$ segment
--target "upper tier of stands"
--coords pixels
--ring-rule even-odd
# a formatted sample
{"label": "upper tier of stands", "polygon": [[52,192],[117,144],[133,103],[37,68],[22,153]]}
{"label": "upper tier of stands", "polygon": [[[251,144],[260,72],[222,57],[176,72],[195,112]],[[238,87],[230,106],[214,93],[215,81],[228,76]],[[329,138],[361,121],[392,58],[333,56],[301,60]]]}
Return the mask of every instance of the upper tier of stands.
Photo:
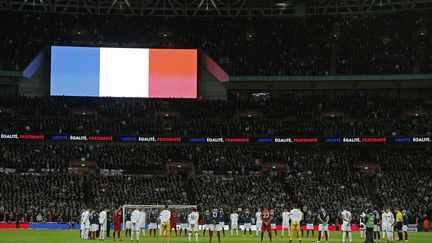
{"label": "upper tier of stands", "polygon": [[0,98],[0,132],[38,132],[58,134],[78,133],[92,135],[145,135],[206,136],[385,136],[412,135],[431,135],[431,120],[432,102],[422,99],[407,99],[382,96],[348,95],[335,97],[325,96],[289,96],[267,101],[214,101],[174,99],[166,100],[157,99],[103,98],[50,97],[38,98]]}
{"label": "upper tier of stands", "polygon": [[303,18],[269,18],[259,17],[251,19],[239,18],[198,18],[179,17],[175,18],[114,16],[64,15],[53,14],[0,12],[0,33],[0,67],[15,70],[23,70],[41,49],[49,45],[121,46],[128,47],[147,47],[192,48],[202,49],[217,61],[231,75],[326,75],[407,74],[432,72],[432,26],[429,12],[405,12],[386,14],[335,16],[314,16]]}

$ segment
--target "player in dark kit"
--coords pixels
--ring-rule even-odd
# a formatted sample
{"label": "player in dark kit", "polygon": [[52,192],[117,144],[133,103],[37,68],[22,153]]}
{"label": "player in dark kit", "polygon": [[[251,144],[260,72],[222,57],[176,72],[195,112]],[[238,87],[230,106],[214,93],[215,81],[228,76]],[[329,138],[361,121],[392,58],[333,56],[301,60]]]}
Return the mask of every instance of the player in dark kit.
{"label": "player in dark kit", "polygon": [[186,238],[187,234],[187,229],[185,228],[188,223],[188,214],[185,212],[184,211],[180,212],[180,214],[179,219],[181,227],[180,230],[180,236],[182,235],[182,231],[184,228],[184,235]]}
{"label": "player in dark kit", "polygon": [[250,237],[252,237],[251,225],[252,223],[252,215],[249,210],[250,209],[246,209],[244,215],[243,213],[244,229],[244,238],[246,235],[247,229],[249,229]]}
{"label": "player in dark kit", "polygon": [[128,222],[131,222],[131,213],[132,212],[128,211],[127,210],[125,218],[126,220],[126,227],[125,236],[127,237],[131,235],[131,223]]}
{"label": "player in dark kit", "polygon": [[114,225],[113,238],[115,242],[116,231],[118,235],[118,240],[121,240],[120,236],[121,228],[121,207],[117,208],[113,214],[113,221]]}
{"label": "player in dark kit", "polygon": [[[89,215],[89,219],[90,225],[95,224],[94,223],[95,221],[94,218],[94,213],[92,210]],[[93,236],[94,238],[94,233],[92,227],[90,226],[90,233],[89,237],[90,239],[94,239]]]}
{"label": "player in dark kit", "polygon": [[326,241],[327,242],[328,242],[329,234],[328,230],[329,216],[328,212],[322,207],[318,215],[319,227],[318,237],[318,241],[316,242],[320,242],[323,233],[324,233]]}
{"label": "player in dark kit", "polygon": [[309,231],[313,232],[312,233],[312,238],[314,238],[314,231],[313,227],[314,221],[314,217],[311,211],[308,211],[305,217],[306,224],[307,236],[308,238],[309,236]]}
{"label": "player in dark kit", "polygon": [[270,242],[272,242],[271,225],[272,218],[273,214],[271,210],[267,207],[265,207],[261,212],[262,221],[263,221],[262,225],[261,234],[261,242],[263,242],[264,232],[267,231],[269,236]]}
{"label": "player in dark kit", "polygon": [[271,227],[274,232],[276,238],[277,236],[277,217],[272,217],[271,223]]}
{"label": "player in dark kit", "polygon": [[222,231],[224,237],[225,237],[225,233],[224,228],[225,219],[224,216],[225,218],[224,212],[222,207],[219,212],[219,224]]}
{"label": "player in dark kit", "polygon": [[209,230],[210,242],[212,241],[213,231],[214,230],[218,231],[217,232],[218,241],[219,243],[221,242],[220,235],[220,229],[219,218],[220,213],[217,208],[213,209],[211,213],[210,212],[211,220],[211,225],[212,225]]}
{"label": "player in dark kit", "polygon": [[[208,210],[206,210],[204,216],[203,215],[204,223],[207,226],[205,227],[209,227],[210,226],[212,222],[211,222],[212,220],[210,214]],[[203,236],[204,238],[207,228],[204,228],[203,232]],[[210,232],[210,229],[209,230]]]}
{"label": "player in dark kit", "polygon": [[150,220],[150,226],[151,226],[149,230],[150,230],[150,237],[152,234],[152,230],[155,238],[156,237],[157,223],[158,216],[157,215],[155,211],[153,211],[150,213],[149,220],[150,218],[149,222]]}
{"label": "player in dark kit", "polygon": [[176,238],[177,236],[177,212],[173,210],[172,212],[171,210],[170,225],[170,235],[172,230],[174,227]]}

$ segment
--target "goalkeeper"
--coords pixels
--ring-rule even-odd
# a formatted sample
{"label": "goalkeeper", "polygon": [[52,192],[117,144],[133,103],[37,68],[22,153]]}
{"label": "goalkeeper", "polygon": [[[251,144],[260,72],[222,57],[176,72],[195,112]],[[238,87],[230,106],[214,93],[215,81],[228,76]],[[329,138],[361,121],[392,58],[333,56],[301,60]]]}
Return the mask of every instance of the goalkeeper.
{"label": "goalkeeper", "polygon": [[162,241],[165,236],[165,234],[166,234],[169,241],[171,240],[170,227],[170,223],[171,213],[168,209],[168,206],[166,205],[164,210],[160,213],[159,218],[161,226],[160,231],[160,237]]}

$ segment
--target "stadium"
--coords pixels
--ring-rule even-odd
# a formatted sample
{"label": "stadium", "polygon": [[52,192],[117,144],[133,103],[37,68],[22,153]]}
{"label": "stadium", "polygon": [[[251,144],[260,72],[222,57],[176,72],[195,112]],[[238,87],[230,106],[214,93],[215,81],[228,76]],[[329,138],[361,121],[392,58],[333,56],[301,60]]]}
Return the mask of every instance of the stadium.
{"label": "stadium", "polygon": [[219,242],[229,243],[252,242],[432,242],[430,223],[432,214],[432,0],[67,0],[0,0],[0,243],[26,242],[39,243],[99,241],[168,242]]}

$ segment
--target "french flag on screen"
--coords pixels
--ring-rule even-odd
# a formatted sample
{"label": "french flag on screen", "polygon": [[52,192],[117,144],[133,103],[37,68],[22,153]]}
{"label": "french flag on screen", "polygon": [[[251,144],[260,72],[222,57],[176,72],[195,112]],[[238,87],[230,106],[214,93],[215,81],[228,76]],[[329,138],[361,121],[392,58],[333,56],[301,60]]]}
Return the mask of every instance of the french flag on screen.
{"label": "french flag on screen", "polygon": [[51,95],[82,96],[138,97],[165,98],[197,98],[197,50],[171,49],[149,49],[127,48],[106,48],[53,46],[51,52]]}

